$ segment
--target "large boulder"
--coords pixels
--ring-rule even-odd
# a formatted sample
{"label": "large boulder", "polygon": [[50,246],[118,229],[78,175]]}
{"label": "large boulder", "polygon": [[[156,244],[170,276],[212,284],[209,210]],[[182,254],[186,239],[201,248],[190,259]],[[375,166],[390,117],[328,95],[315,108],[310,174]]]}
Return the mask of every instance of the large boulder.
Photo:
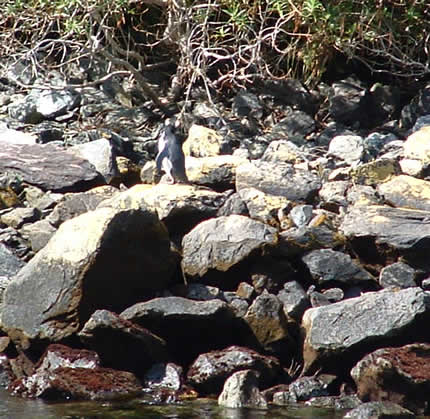
{"label": "large boulder", "polygon": [[155,186],[145,185],[137,185],[100,204],[99,206],[117,208],[147,208],[157,213],[159,218],[166,226],[171,236],[185,234],[201,221],[209,218],[215,216],[217,211],[225,201],[228,196],[206,188],[200,188],[196,186],[177,184],[173,185],[165,184],[159,184]]}
{"label": "large boulder", "polygon": [[49,190],[57,192],[61,192],[86,190],[105,183],[101,176],[91,164],[86,160],[68,151],[52,145],[26,144],[14,144],[5,142],[1,144],[0,155],[0,172],[12,171],[18,174],[21,179],[27,183],[38,187],[44,190]]}
{"label": "large boulder", "polygon": [[241,262],[251,255],[267,246],[273,246],[277,244],[277,231],[270,226],[241,215],[231,215],[212,219],[202,222],[183,238],[182,244],[183,250],[182,266],[184,273],[193,277],[197,276],[202,277],[209,271],[225,272]]}
{"label": "large boulder", "polygon": [[82,215],[63,223],[49,242],[18,274],[9,285],[5,293],[1,319],[2,328],[26,347],[26,340],[41,339],[59,341],[77,332],[96,309],[121,310],[142,299],[148,290],[163,289],[169,281],[173,267],[168,234],[164,226],[153,212],[142,210],[102,208]]}
{"label": "large boulder", "polygon": [[303,350],[304,364],[304,371],[311,372],[318,368],[324,368],[324,370],[337,371],[350,367],[370,350],[400,342],[415,341],[429,336],[429,332],[424,324],[430,320],[430,294],[417,287],[397,291],[388,289],[377,292],[367,293],[359,297],[349,299],[336,303],[306,310],[302,322],[302,327],[305,338]]}
{"label": "large boulder", "polygon": [[430,345],[416,343],[397,348],[383,348],[370,353],[360,360],[352,370],[351,375],[357,386],[357,394],[362,401],[391,401],[417,413],[422,414],[428,411],[430,403],[430,369],[428,361],[430,354]]}
{"label": "large boulder", "polygon": [[248,345],[252,337],[245,323],[236,317],[234,309],[225,302],[217,299],[205,301],[196,301],[180,297],[163,297],[153,299],[149,301],[135,304],[121,313],[121,317],[149,329],[165,340],[170,354],[174,357],[176,362],[183,364],[191,363],[200,353],[204,353],[214,349],[220,349],[233,344]]}

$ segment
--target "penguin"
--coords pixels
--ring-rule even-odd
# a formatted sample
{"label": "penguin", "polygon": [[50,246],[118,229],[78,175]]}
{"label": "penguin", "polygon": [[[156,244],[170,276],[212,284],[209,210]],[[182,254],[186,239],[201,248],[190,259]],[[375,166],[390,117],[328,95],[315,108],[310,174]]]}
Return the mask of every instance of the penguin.
{"label": "penguin", "polygon": [[163,170],[165,172],[167,179],[167,183],[171,184],[178,183],[189,183],[186,173],[185,164],[185,156],[182,149],[182,142],[175,132],[175,121],[166,120],[165,127],[158,141],[158,153],[156,157],[156,166],[159,171]]}

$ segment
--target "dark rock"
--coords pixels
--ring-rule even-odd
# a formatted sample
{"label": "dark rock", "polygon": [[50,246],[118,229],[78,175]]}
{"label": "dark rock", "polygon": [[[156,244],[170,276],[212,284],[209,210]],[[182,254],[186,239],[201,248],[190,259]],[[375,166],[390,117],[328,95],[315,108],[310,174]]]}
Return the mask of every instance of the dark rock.
{"label": "dark rock", "polygon": [[[250,338],[249,331],[243,322],[236,318],[234,310],[225,302],[220,300],[198,301],[191,300],[180,297],[164,297],[137,304],[120,313],[122,317],[149,329],[167,342],[169,352],[175,361],[182,365],[193,361],[199,354],[214,349],[219,349],[232,344],[249,344]],[[222,330],[224,333],[214,333],[215,330]]]}
{"label": "dark rock", "polygon": [[418,414],[425,414],[429,409],[430,370],[428,362],[430,355],[430,344],[412,344],[397,348],[385,348],[377,350],[366,356],[352,369],[351,375],[357,386],[357,396],[364,401],[389,401],[400,405]]}
{"label": "dark rock", "polygon": [[402,262],[398,262],[383,268],[380,273],[379,282],[382,287],[385,288],[392,286],[400,288],[416,287],[417,285],[415,281],[416,272],[413,268],[406,264]]}
{"label": "dark rock", "polygon": [[305,310],[310,307],[310,303],[307,295],[302,286],[296,281],[285,282],[283,289],[277,294],[278,299],[282,302],[283,306],[283,310],[286,316],[293,319],[298,322],[300,322],[302,317]]}
{"label": "dark rock", "polygon": [[197,276],[202,277],[210,270],[216,270],[220,272],[226,272],[235,265],[242,261],[257,250],[267,246],[274,246],[277,242],[277,237],[276,230],[260,222],[252,220],[246,217],[238,215],[231,215],[227,217],[220,217],[202,222],[189,233],[185,235],[182,242],[183,254],[182,267],[185,274],[192,276]]}
{"label": "dark rock", "polygon": [[244,371],[239,371],[231,375],[225,382],[223,390],[218,399],[218,405],[230,408],[245,408],[243,407],[258,409],[267,409],[267,403],[265,399],[259,391],[258,380],[256,373],[252,370],[242,370]]}
{"label": "dark rock", "polygon": [[[20,341],[24,347],[28,345],[27,339],[48,339],[52,342],[61,340],[72,335],[78,331],[96,309],[120,310],[134,303],[154,289],[163,289],[169,281],[173,270],[174,261],[172,257],[166,229],[152,212],[142,210],[118,210],[103,208],[85,214],[63,223],[48,243],[19,273],[9,285],[5,293],[1,321],[3,329],[12,333],[16,341]],[[23,300],[26,305],[26,310],[21,310]]]}
{"label": "dark rock", "polygon": [[401,123],[403,128],[408,129],[412,127],[420,116],[430,114],[430,85],[426,85],[412,100],[411,103],[407,104],[402,110],[401,115]]}
{"label": "dark rock", "polygon": [[428,319],[430,315],[430,299],[428,294],[417,287],[398,291],[386,289],[378,292],[366,293],[360,297],[347,299],[334,304],[307,310],[303,315],[302,326],[305,337],[303,353],[305,371],[310,371],[322,366],[325,371],[339,371],[355,363],[371,348],[385,346],[403,341],[414,341],[429,337],[426,329],[421,327]]}
{"label": "dark rock", "polygon": [[272,137],[287,139],[298,144],[303,144],[307,136],[313,132],[316,128],[315,120],[305,112],[298,110],[292,110],[287,112],[287,116],[275,125],[272,127]]}
{"label": "dark rock", "polygon": [[83,343],[98,353],[104,365],[110,368],[132,372],[141,377],[145,371],[154,363],[165,361],[167,358],[166,343],[160,338],[152,333],[148,330],[120,317],[116,314],[105,310],[97,310],[92,315],[78,335]]}
{"label": "dark rock", "polygon": [[232,109],[235,115],[240,118],[244,117],[253,118],[260,121],[263,116],[263,108],[255,94],[242,90],[234,97],[232,105]]}
{"label": "dark rock", "polygon": [[283,304],[275,295],[265,292],[256,298],[249,308],[244,319],[249,325],[259,343],[265,350],[287,359],[291,357],[295,351],[295,346],[288,332],[288,324],[283,309]]}
{"label": "dark rock", "polygon": [[352,409],[358,406],[362,403],[358,397],[354,395],[342,395],[340,396],[325,396],[313,397],[305,402],[305,406],[309,406],[323,408],[332,408],[336,410],[341,410]]}
{"label": "dark rock", "polygon": [[232,193],[226,200],[222,206],[218,209],[217,213],[217,217],[233,215],[233,214],[246,216],[250,214],[249,213],[245,203],[242,199],[238,193]]}
{"label": "dark rock", "polygon": [[291,165],[284,163],[279,163],[258,161],[254,161],[242,165],[237,168],[236,175],[236,189],[239,191],[246,188],[254,188],[265,193],[277,196],[278,195],[292,201],[303,202],[311,202],[322,185],[317,175],[301,169],[294,169]]}
{"label": "dark rock", "polygon": [[344,419],[405,419],[416,417],[415,414],[409,411],[394,403],[386,401],[382,401],[378,402],[372,402],[364,403],[348,412],[344,417]]}
{"label": "dark rock", "polygon": [[251,369],[258,372],[259,376],[259,382],[262,388],[266,388],[280,381],[284,378],[280,364],[276,358],[262,355],[248,348],[236,346],[232,346],[225,349],[211,352],[199,355],[190,367],[187,374],[187,383],[197,389],[200,394],[219,394],[225,381],[232,373],[246,369]]}
{"label": "dark rock", "polygon": [[99,185],[103,183],[98,173],[92,165],[86,160],[78,157],[70,152],[51,145],[44,145],[12,144],[4,143],[1,148],[0,153],[0,172],[9,171],[15,171],[25,182],[45,190],[50,190],[56,192],[62,192],[86,189]]}
{"label": "dark rock", "polygon": [[365,270],[354,262],[348,254],[328,249],[321,249],[312,251],[304,256],[302,260],[308,268],[313,279],[321,284],[331,281],[353,284],[373,280],[372,276]]}
{"label": "dark rock", "polygon": [[18,271],[26,264],[22,260],[15,256],[4,244],[0,243],[0,276],[11,277],[18,273]]}
{"label": "dark rock", "polygon": [[202,301],[206,301],[216,299],[224,300],[223,292],[218,288],[199,283],[191,283],[186,285],[184,291],[179,295],[192,300]]}

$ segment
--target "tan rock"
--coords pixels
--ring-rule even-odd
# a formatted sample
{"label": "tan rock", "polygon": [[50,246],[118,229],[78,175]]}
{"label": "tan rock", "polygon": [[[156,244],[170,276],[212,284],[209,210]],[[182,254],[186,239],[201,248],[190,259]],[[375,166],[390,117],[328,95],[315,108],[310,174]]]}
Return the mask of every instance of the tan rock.
{"label": "tan rock", "polygon": [[430,126],[426,126],[410,135],[407,139],[404,144],[404,157],[411,159],[417,159],[425,163],[430,163]]}
{"label": "tan rock", "polygon": [[400,175],[385,183],[379,185],[378,191],[392,206],[407,208],[430,211],[430,182],[405,175]]}
{"label": "tan rock", "polygon": [[222,154],[223,142],[223,137],[218,134],[215,130],[199,125],[193,124],[190,129],[186,140],[183,145],[183,151],[186,156],[203,157],[215,156]]}
{"label": "tan rock", "polygon": [[396,160],[392,159],[380,159],[359,166],[352,170],[351,175],[352,179],[355,183],[367,185],[374,185],[379,184],[388,180],[399,174],[401,171],[399,164]]}

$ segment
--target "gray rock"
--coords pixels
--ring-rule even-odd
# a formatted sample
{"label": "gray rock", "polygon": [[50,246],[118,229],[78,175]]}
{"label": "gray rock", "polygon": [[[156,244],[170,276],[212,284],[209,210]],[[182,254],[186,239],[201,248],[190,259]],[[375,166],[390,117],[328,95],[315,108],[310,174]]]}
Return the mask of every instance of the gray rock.
{"label": "gray rock", "polygon": [[331,281],[335,281],[349,284],[360,283],[373,280],[372,276],[365,270],[353,261],[350,256],[344,253],[328,249],[321,249],[312,251],[304,256],[302,260],[308,268],[312,277],[321,284]]}
{"label": "gray rock", "polygon": [[20,231],[21,235],[29,240],[31,248],[34,252],[37,252],[43,248],[48,242],[57,230],[48,220],[44,219],[30,224],[25,225]]}
{"label": "gray rock", "polygon": [[[177,297],[163,297],[153,299],[149,301],[135,304],[121,313],[121,317],[147,328],[162,338],[167,342],[169,352],[176,362],[185,363],[191,363],[200,353],[234,344],[249,344],[249,332],[243,323],[236,318],[234,310],[225,302],[220,300],[198,301]],[[214,333],[214,330],[223,330],[222,334]]]}
{"label": "gray rock", "polygon": [[[118,210],[105,208],[87,213],[63,223],[48,243],[19,273],[9,285],[5,293],[1,319],[2,328],[6,331],[13,331],[14,338],[26,348],[29,340],[47,339],[51,341],[59,341],[76,333],[96,309],[121,310],[137,301],[150,290],[163,289],[171,277],[174,262],[170,250],[170,243],[166,229],[158,220],[157,216],[150,211]],[[26,300],[26,310],[21,310],[21,303]]]}
{"label": "gray rock", "polygon": [[255,293],[255,290],[253,286],[245,282],[241,282],[238,287],[236,291],[237,296],[243,299],[247,300],[251,300]]}
{"label": "gray rock", "polygon": [[63,195],[58,193],[45,192],[40,189],[36,187],[29,186],[25,188],[25,198],[27,202],[28,206],[36,208],[40,211],[45,211],[54,207],[61,199]]}
{"label": "gray rock", "polygon": [[246,217],[238,215],[231,215],[227,217],[220,217],[202,222],[183,238],[182,244],[183,252],[182,266],[185,273],[191,276],[203,276],[210,270],[215,270],[223,272],[227,271],[232,267],[242,261],[253,252],[265,246],[272,246],[276,244],[277,240],[277,235],[276,230],[260,222],[252,220]]}
{"label": "gray rock", "polygon": [[115,158],[116,158],[116,154],[112,145],[111,142],[104,138],[102,138],[97,140],[75,146],[70,148],[69,151],[86,160],[91,163],[102,176],[105,182],[109,184],[119,173]]}
{"label": "gray rock", "polygon": [[223,292],[219,288],[199,283],[191,283],[187,285],[183,296],[188,299],[202,301],[206,301],[215,299],[219,299],[223,300]]}
{"label": "gray rock", "polygon": [[329,299],[330,302],[336,302],[341,301],[344,297],[344,293],[342,289],[340,288],[331,288],[329,289],[324,291],[323,294],[325,296]]}
{"label": "gray rock", "polygon": [[338,211],[340,207],[346,207],[348,203],[346,198],[346,194],[348,189],[350,185],[350,181],[334,181],[332,182],[325,182],[319,192],[319,196],[322,201],[324,208],[330,210]]}
{"label": "gray rock", "polygon": [[74,109],[80,104],[81,98],[79,92],[72,90],[45,90],[39,91],[35,90],[27,97],[27,101],[34,102],[37,111],[42,115],[44,119],[50,119],[64,114]]}
{"label": "gray rock", "polygon": [[43,190],[50,190],[54,192],[62,192],[86,189],[99,185],[103,183],[98,173],[92,165],[86,160],[78,157],[70,152],[49,144],[45,145],[12,144],[4,143],[0,150],[0,172],[8,171],[12,171],[18,174],[22,180]]}
{"label": "gray rock", "polygon": [[417,287],[398,291],[394,291],[389,289],[365,294],[356,298],[352,298],[333,304],[307,310],[303,317],[302,326],[305,337],[303,354],[304,358],[304,370],[309,372],[323,366],[325,370],[335,371],[346,367],[366,351],[367,345],[389,345],[396,341],[403,336],[408,336],[413,342],[429,334],[425,329],[420,328],[420,324],[425,323],[430,318],[430,295]]}
{"label": "gray rock", "polygon": [[272,162],[276,162],[295,163],[303,159],[304,152],[296,145],[293,142],[284,140],[276,140],[271,142],[266,149],[261,159],[264,161]]}
{"label": "gray rock", "polygon": [[383,200],[374,188],[370,186],[362,185],[353,185],[347,192],[347,200],[349,204],[357,205],[373,205],[382,204]]}
{"label": "gray rock", "polygon": [[12,253],[5,245],[0,242],[0,276],[11,277],[18,273],[21,268],[25,266],[25,262],[24,262]]}
{"label": "gray rock", "polygon": [[217,213],[217,217],[233,215],[234,214],[247,216],[249,213],[245,203],[238,193],[232,193],[226,200],[222,206],[218,209]]}
{"label": "gray rock", "polygon": [[307,295],[302,286],[296,281],[285,282],[283,289],[277,294],[278,299],[282,302],[284,312],[286,316],[291,318],[298,322],[300,322],[303,314],[306,309],[310,307],[310,303]]}
{"label": "gray rock", "polygon": [[187,375],[187,383],[197,389],[200,394],[219,394],[226,379],[235,372],[246,369],[251,369],[259,373],[259,381],[262,387],[268,387],[282,379],[281,367],[279,362],[276,358],[262,355],[248,348],[236,346],[232,346],[222,350],[214,351],[199,355],[189,368]]}
{"label": "gray rock", "polygon": [[140,377],[153,363],[165,361],[167,358],[166,343],[160,338],[149,331],[107,310],[96,310],[85,324],[83,328],[78,335],[81,341],[97,353],[106,367],[132,372]]}
{"label": "gray rock", "polygon": [[86,192],[68,193],[64,195],[47,219],[53,226],[58,227],[65,221],[66,221],[89,211],[95,210],[99,204],[103,201],[111,198],[118,194],[119,190],[111,186],[103,186],[94,188]]}
{"label": "gray rock", "polygon": [[383,268],[380,273],[379,282],[382,287],[385,288],[392,286],[401,288],[416,287],[417,285],[415,281],[416,273],[414,269],[408,265],[402,262],[398,262]]}
{"label": "gray rock", "polygon": [[290,219],[291,219],[298,228],[303,227],[307,225],[312,218],[313,214],[313,207],[310,205],[299,205],[292,208],[289,214]]}
{"label": "gray rock", "polygon": [[256,161],[244,164],[238,167],[236,173],[236,187],[237,191],[247,188],[254,188],[270,195],[281,196],[290,201],[309,202],[314,198],[321,186],[320,178],[314,173],[300,169],[295,169],[290,165],[285,163]]}
{"label": "gray rock", "polygon": [[394,403],[385,401],[378,402],[370,402],[364,403],[345,414],[344,419],[404,419],[416,417],[414,413]]}
{"label": "gray rock", "polygon": [[183,379],[182,378],[183,372],[181,367],[173,363],[157,363],[152,366],[146,373],[144,376],[143,383],[145,387],[152,390],[157,389],[161,389],[178,390],[181,388]]}
{"label": "gray rock", "polygon": [[417,250],[426,246],[430,236],[430,211],[413,210],[376,205],[369,206],[358,206],[350,207],[347,212],[341,225],[340,230],[348,239],[365,237],[374,239],[377,244],[386,244],[398,250],[407,249],[413,249]]}
{"label": "gray rock", "polygon": [[223,390],[218,399],[218,405],[230,408],[245,408],[243,407],[258,409],[267,409],[267,403],[265,399],[261,394],[258,387],[258,380],[256,374],[253,370],[243,370],[235,373],[225,381]]}
{"label": "gray rock", "polygon": [[0,127],[0,145],[6,142],[16,144],[36,144],[36,136],[32,134],[23,132],[5,127],[5,128]]}
{"label": "gray rock", "polygon": [[379,349],[367,355],[355,365],[351,371],[351,375],[357,386],[357,395],[361,400],[374,401],[388,401],[399,404],[417,414],[424,414],[428,412],[429,404],[428,392],[430,387],[430,370],[428,366],[428,359],[430,355],[430,344],[418,343],[396,348],[387,348]]}
{"label": "gray rock", "polygon": [[314,397],[319,397],[331,395],[334,391],[336,377],[331,375],[322,374],[318,376],[312,377],[301,377],[297,379],[289,385],[289,399],[295,402],[308,400]]}
{"label": "gray rock", "polygon": [[332,302],[329,298],[329,297],[317,291],[315,285],[311,285],[307,290],[307,294],[309,298],[310,303],[313,308],[318,307],[325,306],[331,304]]}
{"label": "gray rock", "polygon": [[330,141],[329,148],[328,152],[332,155],[344,161],[348,164],[356,164],[364,159],[365,152],[364,145],[364,141],[362,137],[355,135],[340,135],[335,137]]}

